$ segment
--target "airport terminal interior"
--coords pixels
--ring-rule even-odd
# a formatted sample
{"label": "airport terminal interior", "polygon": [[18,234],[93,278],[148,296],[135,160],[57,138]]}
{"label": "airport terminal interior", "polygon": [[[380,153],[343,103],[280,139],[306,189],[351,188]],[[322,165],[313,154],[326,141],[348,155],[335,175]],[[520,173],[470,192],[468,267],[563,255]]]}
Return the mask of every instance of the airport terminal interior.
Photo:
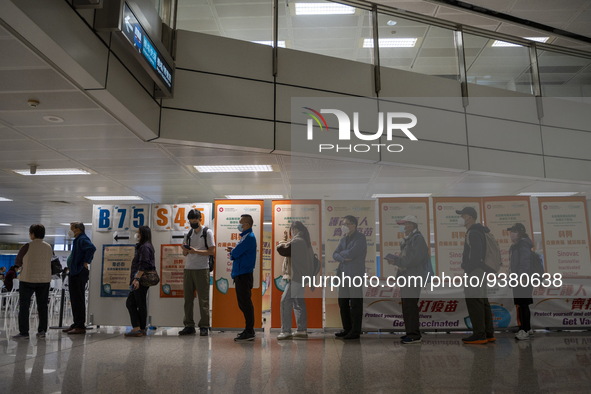
{"label": "airport terminal interior", "polygon": [[[29,241],[29,225],[44,224],[46,240],[65,267],[73,245],[70,222],[82,222],[96,249],[86,293],[87,329],[83,336],[61,331],[73,322],[68,282],[55,275],[50,283],[49,328],[45,335],[35,336],[39,318],[34,300],[30,313],[30,337],[18,339],[19,290],[3,288],[0,299],[0,393],[232,392],[377,393],[486,393],[499,392],[588,393],[591,382],[591,296],[582,288],[591,275],[589,205],[591,194],[591,0],[379,0],[369,1],[269,0],[0,0],[0,267],[11,268],[21,247]],[[532,311],[542,302],[527,339],[515,339],[518,328],[511,297],[490,297],[497,314],[496,340],[481,344],[463,344],[471,326],[461,299],[455,329],[430,320],[436,304],[420,304],[424,331],[421,343],[403,344],[404,326],[371,319],[400,311],[399,297],[391,297],[392,311],[366,300],[363,333],[357,340],[341,340],[337,304],[308,299],[310,319],[307,339],[278,340],[281,288],[272,245],[295,218],[281,214],[281,202],[311,206],[318,218],[313,239],[327,275],[345,212],[336,207],[346,202],[359,211],[370,205],[371,216],[359,217],[370,245],[366,267],[372,275],[386,272],[386,247],[400,244],[399,225],[386,221],[385,210],[398,204],[425,204],[420,219],[436,273],[441,272],[443,249],[461,260],[457,214],[447,228],[442,210],[474,205],[492,228],[494,219],[485,210],[501,208],[498,218],[522,218],[548,272],[566,262],[550,256],[573,232],[580,237],[564,255],[576,260],[583,285],[537,293]],[[189,228],[184,217],[192,205],[210,214],[205,223],[216,231],[216,269],[210,280],[212,326],[207,336],[183,335],[183,299],[164,285],[150,288],[146,337],[124,337],[131,328],[125,304],[127,291],[105,285],[107,246],[129,246],[139,222],[152,227],[157,266],[164,263],[165,246],[178,246]],[[256,338],[252,341],[234,342],[245,321],[236,303],[234,285],[217,270],[233,241],[241,209],[253,209],[260,251],[254,289]],[[367,107],[379,113],[380,128],[363,116]],[[566,209],[556,222],[549,221],[546,209]],[[340,106],[350,114],[351,127],[345,128]],[[392,125],[392,111],[407,122]],[[184,262],[170,257],[172,271]],[[108,214],[121,225],[105,225]],[[553,241],[550,227],[560,229]]]}

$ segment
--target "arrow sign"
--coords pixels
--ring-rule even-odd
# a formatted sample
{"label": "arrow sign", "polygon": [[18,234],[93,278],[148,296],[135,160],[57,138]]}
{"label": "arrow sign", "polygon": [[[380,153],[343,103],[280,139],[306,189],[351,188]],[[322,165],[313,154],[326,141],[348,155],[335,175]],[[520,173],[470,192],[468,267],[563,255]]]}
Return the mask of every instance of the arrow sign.
{"label": "arrow sign", "polygon": [[115,232],[114,235],[114,240],[117,241],[121,239],[122,240],[127,240],[131,238],[128,236],[119,236],[117,232]]}

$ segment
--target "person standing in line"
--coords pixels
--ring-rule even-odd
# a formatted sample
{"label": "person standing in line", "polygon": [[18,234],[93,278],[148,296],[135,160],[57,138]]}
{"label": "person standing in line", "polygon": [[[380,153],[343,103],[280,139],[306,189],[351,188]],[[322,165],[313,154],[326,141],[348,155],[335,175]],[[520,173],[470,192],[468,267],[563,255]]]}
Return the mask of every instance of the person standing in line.
{"label": "person standing in line", "polygon": [[[486,251],[486,242],[485,233],[491,231],[481,224],[476,222],[477,216],[476,210],[472,207],[466,207],[461,210],[457,210],[456,213],[461,216],[460,224],[461,222],[467,230],[464,243],[461,267],[469,277],[476,276],[481,279],[485,272],[489,272],[484,262]],[[466,303],[474,334],[461,340],[466,344],[483,344],[495,341],[491,307],[487,295],[487,289],[485,283],[480,286],[466,286],[464,290]]]}
{"label": "person standing in line", "polygon": [[71,335],[82,334],[86,334],[86,328],[85,324],[86,316],[86,299],[85,295],[86,287],[89,277],[89,266],[93,259],[96,248],[85,233],[85,227],[83,223],[79,222],[71,222],[70,227],[69,236],[74,238],[72,246],[72,251],[68,259],[68,273],[70,300],[72,306],[73,324],[62,331]]}
{"label": "person standing in line", "polygon": [[[342,237],[338,245],[333,254],[333,259],[339,263],[337,270],[337,276],[349,277],[352,283],[355,276],[363,277],[365,273],[365,260],[367,252],[367,241],[365,235],[357,230],[358,221],[356,217],[349,215],[343,218],[341,229]],[[346,340],[350,340],[359,339],[361,334],[363,309],[363,287],[356,287],[351,283],[347,285],[343,284],[339,287],[338,300],[343,330],[335,334],[336,337]]]}
{"label": "person standing in line", "polygon": [[190,223],[191,229],[185,240],[183,247],[183,255],[186,256],[184,270],[183,284],[184,298],[184,317],[183,321],[184,327],[179,333],[179,335],[193,335],[196,333],[193,315],[195,292],[197,293],[200,315],[200,320],[198,325],[200,332],[200,336],[208,336],[210,324],[209,301],[210,280],[209,261],[209,256],[214,255],[215,247],[215,243],[212,230],[208,229],[206,234],[203,233],[205,230],[201,223],[202,219],[202,213],[196,209],[192,209],[187,216]]}
{"label": "person standing in line", "polygon": [[401,339],[401,344],[412,344],[421,342],[421,334],[419,324],[419,308],[418,303],[420,296],[422,283],[410,282],[409,277],[421,277],[425,280],[432,271],[429,248],[422,234],[418,229],[418,220],[416,216],[409,215],[396,222],[403,227],[401,229],[404,233],[404,238],[400,244],[401,254],[390,259],[386,255],[385,259],[390,263],[399,267],[398,276],[407,278],[406,286],[400,288],[403,318],[405,325],[406,334]]}
{"label": "person standing in line", "polygon": [[[278,340],[295,339],[307,339],[307,314],[306,305],[302,283],[302,276],[313,276],[314,266],[314,255],[308,230],[301,221],[294,221],[290,227],[289,232],[291,236],[291,241],[287,240],[288,232],[284,231],[284,240],[277,245],[277,250],[280,255],[285,257],[282,269],[283,278],[287,283],[281,299],[281,332],[277,338]],[[296,317],[297,331],[292,334],[292,308]]]}
{"label": "person standing in line", "polygon": [[[508,229],[512,243],[509,250],[510,258],[510,272],[517,274],[520,278],[522,274],[529,275],[531,271],[531,253],[533,248],[533,244],[526,232],[525,226],[521,223],[517,223]],[[517,312],[517,318],[519,326],[519,330],[514,338],[520,340],[528,340],[533,333],[531,329],[531,317],[529,305],[533,303],[532,293],[533,288],[529,282],[527,287],[519,286],[513,288],[514,302]]]}
{"label": "person standing in line", "polygon": [[126,301],[126,306],[129,312],[132,327],[131,331],[125,334],[126,337],[139,337],[146,336],[147,308],[146,298],[149,287],[141,285],[140,280],[145,271],[152,271],[156,269],[155,264],[155,253],[151,239],[151,229],[147,226],[140,226],[135,236],[137,241],[134,258],[131,265],[130,282],[131,290]]}
{"label": "person standing in line", "polygon": [[236,294],[238,305],[244,316],[245,320],[245,330],[239,334],[234,340],[235,342],[251,341],[255,339],[254,323],[255,319],[254,314],[254,307],[251,297],[251,292],[254,280],[253,273],[256,261],[257,245],[257,241],[252,229],[254,222],[252,216],[244,213],[239,220],[238,230],[240,233],[240,240],[235,247],[227,247],[226,251],[230,253],[230,257],[233,262],[231,276],[234,281]]}
{"label": "person standing in line", "polygon": [[46,334],[48,323],[48,302],[51,277],[51,260],[53,253],[51,245],[43,241],[45,234],[45,227],[40,224],[35,224],[30,226],[29,231],[30,242],[26,244],[20,249],[16,259],[15,266],[22,267],[20,276],[19,293],[19,333],[12,338],[29,338],[29,313],[32,295],[35,294],[39,318],[38,329],[36,336],[39,338],[44,338]]}
{"label": "person standing in line", "polygon": [[6,273],[6,275],[4,281],[4,288],[1,290],[4,292],[8,292],[12,291],[13,287],[13,282],[15,278],[16,280],[17,274],[17,269],[19,268],[14,265],[9,268],[9,269]]}

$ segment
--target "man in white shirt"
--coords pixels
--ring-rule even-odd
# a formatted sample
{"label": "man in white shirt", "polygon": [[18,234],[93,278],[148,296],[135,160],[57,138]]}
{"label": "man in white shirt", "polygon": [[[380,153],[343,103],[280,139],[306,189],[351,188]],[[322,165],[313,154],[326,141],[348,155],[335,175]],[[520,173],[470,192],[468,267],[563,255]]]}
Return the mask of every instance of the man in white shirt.
{"label": "man in white shirt", "polygon": [[[198,326],[200,330],[200,336],[207,336],[209,329],[209,289],[210,283],[209,256],[214,255],[215,243],[212,230],[208,229],[204,239],[203,228],[201,224],[202,218],[202,214],[198,209],[193,209],[189,212],[187,217],[192,228],[185,238],[183,248],[183,255],[186,256],[184,271],[184,318],[183,322],[184,326],[183,330],[179,331],[179,335],[193,335],[196,333],[193,312],[195,293],[196,291],[198,297],[200,313],[200,318]],[[207,249],[205,242],[207,238]]]}

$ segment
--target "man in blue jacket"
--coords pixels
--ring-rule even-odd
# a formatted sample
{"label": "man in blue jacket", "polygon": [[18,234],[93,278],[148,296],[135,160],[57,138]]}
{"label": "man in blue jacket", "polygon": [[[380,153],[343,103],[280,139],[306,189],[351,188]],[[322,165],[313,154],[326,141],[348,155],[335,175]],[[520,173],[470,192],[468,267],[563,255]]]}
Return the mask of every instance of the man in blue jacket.
{"label": "man in blue jacket", "polygon": [[[337,276],[343,275],[351,278],[351,282],[355,276],[363,277],[365,273],[365,261],[367,250],[367,243],[365,235],[357,230],[358,221],[356,217],[349,215],[344,217],[341,228],[341,232],[343,236],[333,254],[333,259],[339,263],[337,271]],[[343,285],[339,288],[338,299],[338,303],[343,327],[343,331],[336,333],[335,336],[342,339],[349,340],[359,339],[361,333],[363,309],[363,288],[349,284]]]}
{"label": "man in blue jacket", "polygon": [[256,261],[257,245],[256,238],[252,230],[253,224],[253,219],[251,215],[243,214],[240,219],[238,228],[241,238],[236,247],[228,247],[226,251],[230,252],[230,257],[233,262],[231,276],[234,281],[236,294],[239,307],[244,315],[245,321],[245,330],[238,335],[234,340],[238,342],[245,341],[253,341],[255,337],[254,326],[254,308],[251,297],[251,291],[253,287],[253,273]]}
{"label": "man in blue jacket", "polygon": [[69,236],[75,238],[72,247],[72,251],[68,259],[68,270],[69,290],[74,323],[68,328],[62,331],[71,334],[86,334],[85,324],[86,314],[85,291],[89,276],[89,265],[92,261],[96,248],[85,233],[85,227],[83,223],[79,222],[72,222],[70,226]]}

